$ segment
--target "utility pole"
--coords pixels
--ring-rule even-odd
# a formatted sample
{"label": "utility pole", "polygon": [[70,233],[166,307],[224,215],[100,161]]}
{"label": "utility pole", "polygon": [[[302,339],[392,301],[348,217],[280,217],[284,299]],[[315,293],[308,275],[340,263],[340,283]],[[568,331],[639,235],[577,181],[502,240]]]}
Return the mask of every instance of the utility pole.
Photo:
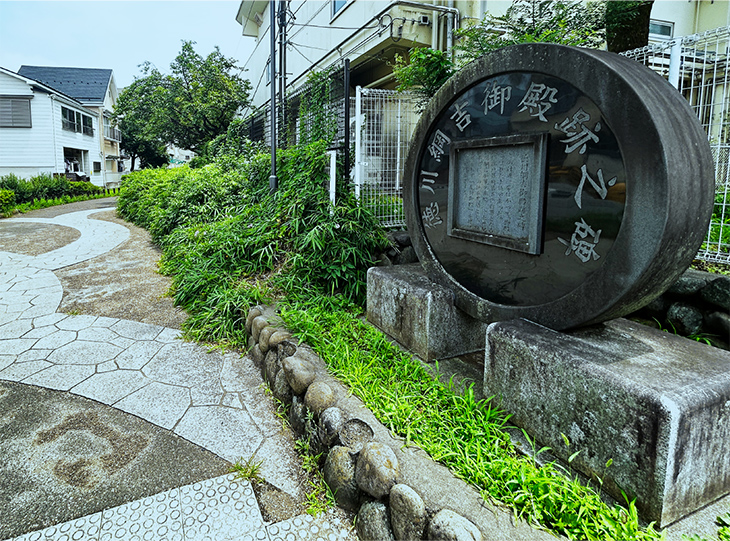
{"label": "utility pole", "polygon": [[269,4],[270,14],[270,32],[271,36],[270,43],[271,48],[270,59],[270,68],[271,78],[270,82],[271,88],[271,101],[270,105],[271,113],[270,119],[271,129],[271,174],[269,179],[270,193],[276,192],[278,188],[278,180],[276,174],[276,149],[277,145],[276,136],[276,65],[275,61],[276,43],[276,0],[270,0]]}
{"label": "utility pole", "polygon": [[287,0],[279,0],[279,93],[280,115],[281,124],[280,128],[283,134],[282,147],[286,145],[287,116],[286,105],[286,58],[287,20],[288,4]]}

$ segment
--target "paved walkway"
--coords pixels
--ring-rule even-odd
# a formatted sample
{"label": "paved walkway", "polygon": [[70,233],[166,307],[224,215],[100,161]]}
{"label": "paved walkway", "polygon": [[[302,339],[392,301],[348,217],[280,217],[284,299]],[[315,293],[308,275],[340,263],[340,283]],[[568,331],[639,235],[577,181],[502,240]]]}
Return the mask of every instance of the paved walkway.
{"label": "paved walkway", "polygon": [[[114,223],[88,219],[97,209],[64,214],[52,219],[14,218],[5,222],[44,223],[76,228],[82,235],[69,245],[34,257],[0,251],[0,379],[68,392],[97,401],[165,428],[231,462],[253,456],[265,460],[260,471],[268,482],[299,499],[303,495],[295,469],[298,464],[289,432],[284,431],[261,387],[260,374],[248,357],[209,351],[199,345],[180,341],[178,330],[121,319],[57,313],[64,291],[54,271],[98,256],[118,246],[129,237],[129,229]],[[336,539],[346,534],[325,520],[299,516],[275,525],[264,524],[249,485],[226,476],[198,484],[179,488],[24,536],[17,539],[277,539],[293,529],[302,529],[297,539]]]}

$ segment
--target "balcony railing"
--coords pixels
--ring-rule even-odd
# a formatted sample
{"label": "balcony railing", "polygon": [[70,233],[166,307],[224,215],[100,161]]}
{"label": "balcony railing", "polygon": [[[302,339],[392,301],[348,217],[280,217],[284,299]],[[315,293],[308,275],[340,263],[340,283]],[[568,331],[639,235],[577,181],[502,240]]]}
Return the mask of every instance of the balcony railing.
{"label": "balcony railing", "polygon": [[85,126],[75,122],[71,122],[70,120],[64,118],[62,121],[62,127],[64,130],[82,133],[89,136],[93,136],[94,132],[93,127],[89,126]]}
{"label": "balcony railing", "polygon": [[121,132],[119,129],[107,126],[104,126],[104,137],[111,140],[121,142]]}

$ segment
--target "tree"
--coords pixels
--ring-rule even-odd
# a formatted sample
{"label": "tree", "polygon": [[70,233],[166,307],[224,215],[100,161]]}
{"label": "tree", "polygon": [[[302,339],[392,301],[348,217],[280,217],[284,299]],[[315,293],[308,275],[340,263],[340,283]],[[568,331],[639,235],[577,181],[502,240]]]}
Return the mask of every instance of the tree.
{"label": "tree", "polygon": [[[120,95],[115,114],[120,120],[120,128],[130,134],[129,146],[160,142],[201,153],[209,141],[226,132],[237,111],[249,103],[250,82],[232,71],[236,70],[235,59],[224,57],[217,47],[205,58],[196,53],[193,41],[183,41],[182,50],[170,65],[170,74],[165,75],[147,61],[142,66],[142,75]],[[127,144],[123,142],[124,149],[131,151]]]}
{"label": "tree", "polygon": [[648,42],[650,17],[654,0],[631,1],[623,0],[611,0],[606,3],[606,11],[605,18],[607,50],[618,53],[646,46]]}
{"label": "tree", "polygon": [[184,41],[181,52],[171,64],[171,75],[164,77],[165,118],[163,124],[167,140],[182,148],[200,152],[206,143],[226,132],[237,111],[249,103],[250,82],[231,72],[236,68],[234,59],[224,57],[217,48],[205,58],[195,53],[192,41]]}

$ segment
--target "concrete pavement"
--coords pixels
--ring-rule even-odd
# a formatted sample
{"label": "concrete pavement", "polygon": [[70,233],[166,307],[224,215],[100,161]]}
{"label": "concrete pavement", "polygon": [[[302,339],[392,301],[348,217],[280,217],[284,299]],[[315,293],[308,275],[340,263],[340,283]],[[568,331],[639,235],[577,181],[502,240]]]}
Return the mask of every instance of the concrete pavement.
{"label": "concrete pavement", "polygon": [[[35,256],[0,251],[0,380],[31,385],[84,397],[152,423],[231,462],[252,457],[263,461],[260,474],[271,484],[299,501],[305,496],[291,432],[284,428],[261,384],[261,376],[249,358],[213,350],[179,340],[179,330],[122,319],[97,316],[57,313],[63,294],[61,283],[53,272],[104,254],[127,240],[130,230],[114,223],[91,219],[97,208],[46,218],[15,218],[0,222],[0,228],[5,224],[34,223],[59,225],[78,230],[81,235],[69,245]],[[75,516],[61,525],[49,525],[45,530],[27,533],[17,539],[274,539],[297,530],[298,539],[336,539],[348,536],[348,525],[334,518],[299,516],[272,524],[264,523],[249,483],[235,480],[229,475],[170,489],[82,517]],[[85,458],[76,464],[76,473],[87,474],[94,471],[93,460]],[[67,419],[70,427],[64,434],[80,430]],[[0,502],[12,511],[13,503]]]}

